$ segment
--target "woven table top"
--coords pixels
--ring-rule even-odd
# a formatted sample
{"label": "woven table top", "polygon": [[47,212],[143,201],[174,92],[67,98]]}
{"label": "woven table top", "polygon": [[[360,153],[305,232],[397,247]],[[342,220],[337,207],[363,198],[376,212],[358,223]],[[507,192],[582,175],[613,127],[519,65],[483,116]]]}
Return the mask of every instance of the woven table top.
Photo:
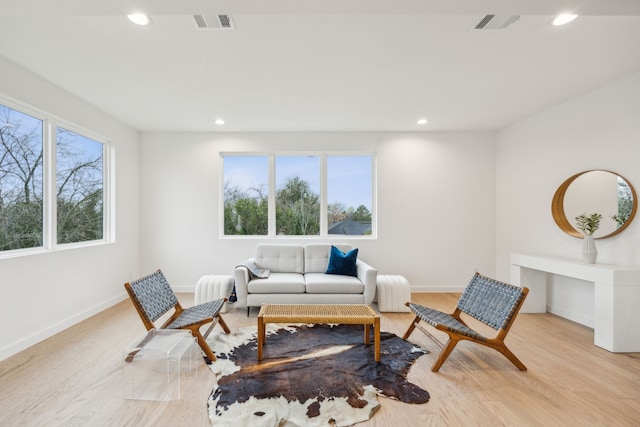
{"label": "woven table top", "polygon": [[373,324],[375,318],[380,316],[369,306],[362,304],[339,305],[325,304],[263,304],[257,317],[262,317],[265,323],[283,323],[292,322],[315,323],[358,324]]}

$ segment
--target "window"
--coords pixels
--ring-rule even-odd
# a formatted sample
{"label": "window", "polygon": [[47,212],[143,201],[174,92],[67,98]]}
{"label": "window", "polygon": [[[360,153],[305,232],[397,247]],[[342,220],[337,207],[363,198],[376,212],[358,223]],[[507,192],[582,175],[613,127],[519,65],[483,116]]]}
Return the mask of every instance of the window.
{"label": "window", "polygon": [[56,120],[43,114],[29,114],[0,104],[0,251],[33,248],[44,248],[51,249],[60,244],[105,240],[105,172],[106,156],[105,143],[64,126],[55,126]]}
{"label": "window", "polygon": [[268,235],[268,157],[264,156],[229,156],[224,158],[224,235]]}
{"label": "window", "polygon": [[373,236],[374,164],[372,155],[344,155],[336,156],[325,154],[297,155],[279,155],[223,154],[224,198],[224,235],[301,236],[324,236],[336,234],[355,236]]}
{"label": "window", "polygon": [[319,235],[320,231],[320,158],[316,156],[277,156],[275,172],[276,176],[276,229],[278,235]]}
{"label": "window", "polygon": [[328,217],[328,234],[357,235],[370,235],[372,231],[372,181],[371,177],[373,169],[371,156],[328,156],[327,161],[328,201],[327,213]]}
{"label": "window", "polygon": [[44,145],[43,132],[44,124],[42,120],[0,105],[0,250],[7,250],[38,247],[43,246],[43,157]]}
{"label": "window", "polygon": [[103,220],[104,216],[103,189],[103,144],[84,136],[58,126],[56,130],[57,204],[57,244],[99,240],[103,238]]}

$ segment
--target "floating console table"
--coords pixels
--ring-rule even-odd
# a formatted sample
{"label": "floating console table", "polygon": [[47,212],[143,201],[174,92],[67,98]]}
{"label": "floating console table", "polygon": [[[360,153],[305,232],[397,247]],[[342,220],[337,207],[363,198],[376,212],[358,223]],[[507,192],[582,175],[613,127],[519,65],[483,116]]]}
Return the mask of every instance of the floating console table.
{"label": "floating console table", "polygon": [[640,352],[640,318],[638,314],[640,306],[640,268],[633,267],[599,264],[585,264],[579,261],[556,257],[511,254],[511,283],[518,286],[528,286],[530,291],[521,312],[526,313],[546,313],[546,290],[550,274],[564,276],[594,283],[595,295],[594,344],[612,352]]}

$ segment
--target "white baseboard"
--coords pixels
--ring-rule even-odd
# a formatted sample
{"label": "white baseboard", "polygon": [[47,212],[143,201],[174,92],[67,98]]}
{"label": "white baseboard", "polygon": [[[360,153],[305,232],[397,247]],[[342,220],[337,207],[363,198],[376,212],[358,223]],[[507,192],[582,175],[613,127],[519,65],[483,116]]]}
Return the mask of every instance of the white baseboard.
{"label": "white baseboard", "polygon": [[[411,292],[414,293],[460,293],[464,291],[465,287],[455,286],[447,287],[449,286],[411,286]],[[177,293],[195,293],[195,286],[181,286],[179,287],[172,287],[173,291]]]}
{"label": "white baseboard", "polygon": [[454,286],[411,286],[411,292],[414,293],[458,293],[462,292],[466,287]]}
{"label": "white baseboard", "polygon": [[172,287],[173,291],[177,293],[195,293],[195,286],[182,286],[178,287]]}
{"label": "white baseboard", "polygon": [[594,328],[595,322],[594,318],[578,313],[568,310],[564,308],[550,305],[546,305],[546,311],[548,312],[572,321],[590,328]]}
{"label": "white baseboard", "polygon": [[[411,292],[416,293],[459,293],[463,291],[466,287],[454,286],[435,286],[437,287],[429,286],[411,286]],[[179,293],[195,293],[195,286],[181,286],[179,287],[172,287],[173,291]]]}
{"label": "white baseboard", "polygon": [[66,329],[104,310],[128,298],[127,294],[122,294],[91,308],[76,314],[33,334],[0,349],[0,361],[5,359]]}

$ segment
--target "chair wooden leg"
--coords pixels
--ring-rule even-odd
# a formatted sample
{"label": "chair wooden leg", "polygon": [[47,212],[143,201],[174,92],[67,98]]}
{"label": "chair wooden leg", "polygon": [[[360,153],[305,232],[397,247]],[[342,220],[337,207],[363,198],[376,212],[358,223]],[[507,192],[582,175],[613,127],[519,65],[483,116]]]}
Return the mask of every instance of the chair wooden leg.
{"label": "chair wooden leg", "polygon": [[505,345],[503,345],[499,347],[501,348],[495,348],[501,353],[510,361],[520,370],[522,371],[526,371],[527,367],[508,349]]}
{"label": "chair wooden leg", "polygon": [[220,325],[226,334],[230,334],[230,330],[228,326],[219,313],[217,317]]}
{"label": "chair wooden leg", "polygon": [[209,360],[212,362],[216,361],[217,359],[215,355],[202,335],[198,329],[191,329],[192,333],[197,339],[198,344],[201,348]]}
{"label": "chair wooden leg", "polygon": [[403,339],[408,339],[408,338],[411,334],[420,320],[421,319],[417,316],[415,316],[415,318],[411,323],[407,330],[403,336]]}
{"label": "chair wooden leg", "polygon": [[441,353],[431,369],[434,372],[438,372],[438,371],[444,362],[448,357],[457,344],[459,340],[449,335],[449,339]]}

